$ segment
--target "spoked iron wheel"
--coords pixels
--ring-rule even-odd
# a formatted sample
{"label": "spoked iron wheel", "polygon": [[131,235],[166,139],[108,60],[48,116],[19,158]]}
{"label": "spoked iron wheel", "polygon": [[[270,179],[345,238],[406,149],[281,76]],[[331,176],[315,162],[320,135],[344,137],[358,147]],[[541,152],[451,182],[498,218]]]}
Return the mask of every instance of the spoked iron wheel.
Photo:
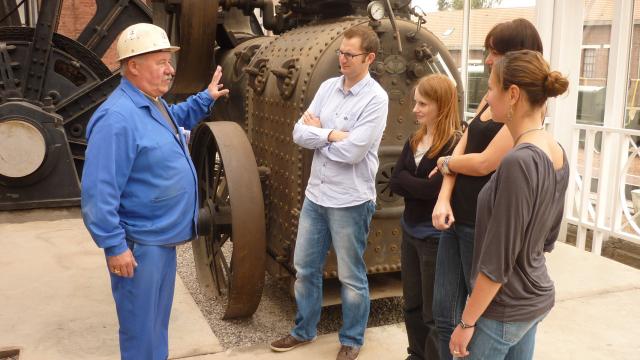
{"label": "spoked iron wheel", "polygon": [[192,156],[198,175],[199,204],[198,239],[192,243],[197,273],[201,287],[211,295],[226,297],[227,304],[223,319],[251,316],[255,311],[260,300],[264,283],[264,276],[266,253],[266,238],[263,197],[255,158],[250,144],[242,128],[237,123],[220,121],[201,124],[193,133]]}
{"label": "spoked iron wheel", "polygon": [[61,14],[62,0],[48,0],[42,2],[35,28],[23,27],[0,27],[0,48],[3,56],[0,60],[0,67],[3,71],[4,87],[2,95],[7,97],[7,101],[18,102],[25,101],[44,108],[52,106],[55,113],[63,117],[64,128],[79,172],[80,172],[86,146],[85,133],[87,123],[92,113],[119,83],[120,79],[119,73],[112,74],[100,59],[122,30],[129,25],[140,22],[151,22],[151,10],[140,0],[96,0],[97,11],[75,41],[56,33]]}

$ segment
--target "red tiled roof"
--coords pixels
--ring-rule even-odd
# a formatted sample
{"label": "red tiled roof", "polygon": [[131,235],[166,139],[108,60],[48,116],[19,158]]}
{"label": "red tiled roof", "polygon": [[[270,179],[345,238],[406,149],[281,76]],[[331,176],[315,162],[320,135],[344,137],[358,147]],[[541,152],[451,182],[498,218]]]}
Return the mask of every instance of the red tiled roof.
{"label": "red tiled roof", "polygon": [[[471,10],[469,36],[470,49],[476,49],[483,48],[485,36],[494,25],[503,22],[518,18],[524,18],[535,24],[535,7],[527,7],[525,8],[507,8],[475,9]],[[462,44],[463,10],[456,10],[454,11],[444,11],[427,13],[426,19],[427,19],[426,27],[436,35],[450,49],[459,49]],[[449,36],[444,36],[449,32],[451,32]]]}
{"label": "red tiled roof", "polygon": [[[470,21],[470,49],[479,49],[483,47],[486,34],[496,24],[518,18],[524,18],[536,24],[536,12],[535,7],[523,7],[519,8],[504,8],[472,9]],[[460,49],[462,42],[462,26],[463,14],[462,10],[427,12],[427,22],[426,27],[442,40],[449,49]],[[615,7],[615,1],[609,0],[585,0],[584,19],[585,25],[610,24],[613,18]],[[640,23],[640,0],[634,0],[634,23]],[[445,36],[449,31],[451,35]]]}
{"label": "red tiled roof", "polygon": [[[614,15],[615,3],[617,2],[610,0],[585,0],[585,24],[594,23],[611,23]],[[637,24],[640,19],[640,0],[634,0],[634,11],[633,18]]]}

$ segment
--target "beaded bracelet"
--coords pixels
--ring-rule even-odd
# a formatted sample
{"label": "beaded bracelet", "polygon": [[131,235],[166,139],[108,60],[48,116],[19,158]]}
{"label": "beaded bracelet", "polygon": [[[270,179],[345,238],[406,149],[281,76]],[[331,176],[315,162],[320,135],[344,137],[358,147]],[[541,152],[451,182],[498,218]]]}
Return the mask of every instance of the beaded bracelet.
{"label": "beaded bracelet", "polygon": [[452,175],[455,173],[449,169],[449,162],[451,158],[451,156],[445,156],[442,166],[442,171],[444,175]]}

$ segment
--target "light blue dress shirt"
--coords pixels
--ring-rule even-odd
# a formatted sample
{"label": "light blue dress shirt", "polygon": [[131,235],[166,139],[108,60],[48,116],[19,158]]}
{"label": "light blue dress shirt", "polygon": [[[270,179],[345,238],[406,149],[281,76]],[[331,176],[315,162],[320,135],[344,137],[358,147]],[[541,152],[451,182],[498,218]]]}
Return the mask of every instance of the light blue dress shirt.
{"label": "light blue dress shirt", "polygon": [[[344,76],[329,79],[322,83],[310,105],[309,111],[320,118],[322,128],[306,125],[301,118],[294,126],[293,139],[295,143],[305,148],[315,150],[309,179],[305,194],[308,199],[319,205],[327,207],[347,207],[361,204],[367,201],[376,199],[375,178],[379,163],[377,153],[386,124],[388,109],[388,96],[384,89],[368,74],[347,92],[343,90]],[[328,135],[334,129],[349,132],[349,137],[338,142],[328,142]]]}

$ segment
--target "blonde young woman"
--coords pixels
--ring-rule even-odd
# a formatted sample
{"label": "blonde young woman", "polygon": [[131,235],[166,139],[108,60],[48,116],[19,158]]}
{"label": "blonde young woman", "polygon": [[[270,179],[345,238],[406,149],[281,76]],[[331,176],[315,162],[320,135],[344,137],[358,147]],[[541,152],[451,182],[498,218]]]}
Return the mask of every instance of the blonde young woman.
{"label": "blonde young woman", "polygon": [[437,199],[442,181],[441,175],[428,178],[428,174],[436,165],[438,157],[449,155],[460,137],[460,122],[458,114],[458,100],[455,85],[447,76],[435,74],[422,78],[417,84],[414,94],[415,105],[413,111],[417,120],[419,127],[406,143],[393,171],[391,181],[391,191],[405,198],[405,209],[402,219],[403,235],[401,255],[405,322],[409,342],[408,359],[438,359],[438,341],[432,311],[432,304],[437,250],[440,231],[434,228],[431,221],[431,214]]}
{"label": "blonde young woman", "polygon": [[563,149],[543,127],[540,121],[547,98],[558,96],[566,91],[569,82],[558,71],[551,71],[540,53],[527,50],[508,53],[494,65],[489,81],[488,100],[495,120],[504,123],[512,135],[515,146],[503,159],[497,170],[478,196],[478,212],[476,224],[475,248],[471,273],[473,290],[463,312],[460,324],[453,332],[449,346],[452,356],[468,359],[510,359],[527,360],[533,357],[536,327],[554,305],[554,286],[547,272],[544,253],[552,250],[558,234],[563,212],[564,197],[569,179],[569,168]]}

